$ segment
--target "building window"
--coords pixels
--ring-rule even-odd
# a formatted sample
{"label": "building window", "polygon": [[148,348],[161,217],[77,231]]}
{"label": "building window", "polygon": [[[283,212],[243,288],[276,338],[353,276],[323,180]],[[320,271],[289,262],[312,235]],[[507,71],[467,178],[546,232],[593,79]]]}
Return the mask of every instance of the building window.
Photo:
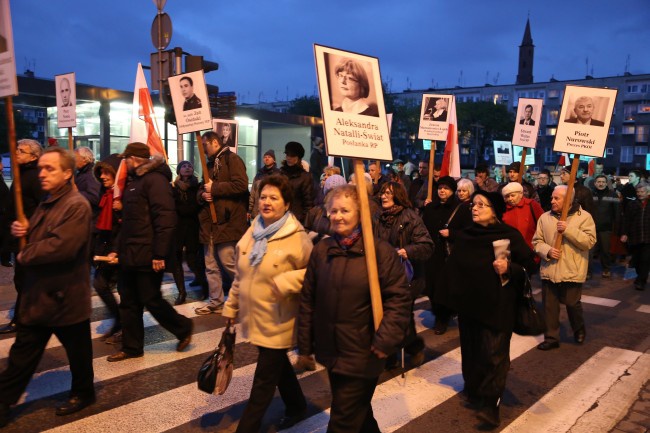
{"label": "building window", "polygon": [[624,105],[624,111],[623,115],[624,117],[624,121],[633,121],[635,112],[639,110],[638,109],[636,105],[633,105],[628,104]]}
{"label": "building window", "polygon": [[648,141],[648,135],[650,131],[650,126],[648,125],[637,125],[636,128],[635,141],[638,143],[647,143]]}
{"label": "building window", "polygon": [[547,124],[557,124],[558,122],[559,114],[559,110],[555,109],[552,109],[547,111]]}
{"label": "building window", "polygon": [[631,146],[622,146],[621,148],[620,161],[622,163],[631,163],[633,159],[633,147]]}
{"label": "building window", "polygon": [[559,98],[560,94],[560,91],[556,89],[552,90],[548,90],[548,98]]}
{"label": "building window", "polygon": [[546,130],[546,135],[549,136],[555,136],[556,134],[557,128],[554,127],[552,128],[547,127]]}
{"label": "building window", "polygon": [[468,147],[462,146],[461,149],[461,154],[464,155],[469,155],[470,153],[470,148]]}
{"label": "building window", "polygon": [[643,156],[648,154],[648,146],[634,146],[634,155],[639,155]]}
{"label": "building window", "polygon": [[637,85],[628,85],[627,90],[628,93],[638,93],[639,91],[639,86]]}
{"label": "building window", "polygon": [[614,153],[614,149],[610,147],[609,147],[607,148],[606,149],[606,155],[613,155]]}
{"label": "building window", "polygon": [[635,129],[634,125],[623,125],[622,130],[622,134],[625,135],[631,135],[635,133]]}
{"label": "building window", "polygon": [[615,127],[610,127],[609,130],[609,135],[614,135],[615,133]]}
{"label": "building window", "polygon": [[644,103],[646,104],[639,104],[638,107],[638,113],[650,113],[650,104]]}
{"label": "building window", "polygon": [[554,153],[552,149],[553,148],[548,147],[544,149],[544,157],[545,163],[553,163],[555,162]]}

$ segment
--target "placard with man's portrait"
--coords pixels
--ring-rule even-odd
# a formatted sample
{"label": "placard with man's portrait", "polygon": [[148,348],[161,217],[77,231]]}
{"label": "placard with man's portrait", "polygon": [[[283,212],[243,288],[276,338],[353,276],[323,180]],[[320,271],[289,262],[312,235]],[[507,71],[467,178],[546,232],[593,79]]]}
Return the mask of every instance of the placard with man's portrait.
{"label": "placard with man's portrait", "polygon": [[60,128],[76,127],[76,74],[73,72],[55,76],[55,86],[57,113],[57,127]]}
{"label": "placard with man's portrait", "polygon": [[172,99],[173,106],[177,124],[178,132],[182,134],[206,130],[212,128],[212,119],[203,70],[172,76],[168,78]]}
{"label": "placard with man's portrait", "polygon": [[314,44],[314,51],[326,145],[327,155],[368,159],[393,160],[383,96],[379,66],[379,62],[377,58]]}
{"label": "placard with man's portrait", "polygon": [[238,135],[238,121],[234,120],[226,119],[213,119],[213,125],[212,130],[217,133],[221,140],[222,146],[229,147],[232,152],[237,153]]}
{"label": "placard with man's portrait", "polygon": [[418,139],[437,140],[447,140],[448,128],[450,117],[449,113],[456,108],[452,105],[456,102],[453,95],[444,95],[424,94],[422,99],[421,112],[418,135]]}
{"label": "placard with man's portrait", "polygon": [[524,147],[535,148],[541,121],[541,117],[543,106],[543,99],[519,98],[512,143]]}
{"label": "placard with man's portrait", "polygon": [[554,146],[554,152],[563,152],[596,157],[600,157],[604,152],[617,93],[616,89],[597,88],[567,85],[564,94]]}
{"label": "placard with man's portrait", "polygon": [[495,165],[508,165],[513,162],[511,142],[505,141],[497,141],[493,141],[494,151]]}
{"label": "placard with man's portrait", "polygon": [[0,0],[0,97],[17,96],[18,91],[15,58],[11,18],[9,0]]}

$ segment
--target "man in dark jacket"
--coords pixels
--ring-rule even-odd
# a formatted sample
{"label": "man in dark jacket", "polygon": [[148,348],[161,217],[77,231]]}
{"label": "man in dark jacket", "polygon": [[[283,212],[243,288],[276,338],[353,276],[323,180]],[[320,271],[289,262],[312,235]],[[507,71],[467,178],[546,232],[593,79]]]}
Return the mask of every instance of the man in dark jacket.
{"label": "man in dark jacket", "polygon": [[89,201],[94,214],[97,214],[100,198],[100,184],[96,179],[93,173],[95,162],[95,158],[91,149],[85,146],[81,146],[74,149],[76,167],[75,182],[79,193]]}
{"label": "man in dark jacket", "polygon": [[554,189],[556,185],[553,180],[551,173],[548,169],[543,169],[537,177],[537,185],[536,187],[538,195],[540,199],[540,205],[544,211],[549,211],[551,208],[551,197]]}
{"label": "man in dark jacket", "polygon": [[129,144],[121,155],[125,161],[130,178],[122,195],[122,224],[120,234],[118,257],[121,268],[121,284],[117,284],[121,300],[119,308],[122,325],[122,350],[108,357],[108,362],[115,362],[144,355],[144,337],[143,310],[145,306],[158,323],[178,338],[177,351],[182,351],[189,345],[192,333],[192,324],[191,320],[177,313],[171,305],[163,299],[160,289],[163,275],[166,268],[166,259],[172,251],[172,242],[176,219],[176,215],[171,186],[171,172],[160,156],[150,159],[150,149],[146,144],[135,142]]}
{"label": "man in dark jacket", "polygon": [[619,200],[616,192],[611,191],[607,185],[607,179],[606,175],[602,174],[594,178],[593,198],[595,211],[593,215],[596,226],[596,233],[597,241],[595,249],[598,253],[602,267],[602,277],[607,278],[611,277],[610,266],[611,268],[610,238],[612,230],[618,214]]}
{"label": "man in dark jacket", "polygon": [[[42,152],[42,147],[37,141],[30,139],[23,139],[18,141],[16,152],[16,163],[19,165],[21,193],[24,215],[27,220],[31,217],[39,204],[46,194],[42,189],[38,177],[38,170],[37,166],[38,160]],[[16,262],[14,274],[14,285],[17,292],[17,297],[14,309],[14,316],[11,322],[0,329],[0,334],[15,332],[16,330],[17,315],[19,315],[20,295],[25,275],[23,266]],[[7,205],[7,224],[16,219],[16,214],[14,196],[15,185],[11,184],[9,198]],[[14,243],[10,248],[13,250],[14,254],[18,254],[18,244]]]}
{"label": "man in dark jacket", "polygon": [[302,224],[308,212],[313,206],[314,190],[311,175],[302,168],[301,161],[305,153],[303,146],[297,142],[288,142],[285,146],[285,161],[282,162],[281,170],[281,174],[287,176],[294,192],[293,198],[290,204],[290,210]]}
{"label": "man in dark jacket", "polygon": [[[208,159],[207,167],[210,172],[210,181],[199,187],[198,202],[202,207],[199,213],[200,230],[199,235],[200,242],[204,245],[206,276],[208,281],[210,301],[205,306],[195,309],[195,314],[202,315],[219,313],[223,310],[224,296],[222,269],[230,279],[234,281],[235,265],[235,245],[247,230],[248,182],[245,165],[242,159],[227,147],[223,146],[220,137],[212,131],[202,134],[202,141]],[[216,223],[212,221],[211,206],[216,207]]]}
{"label": "man in dark jacket", "polygon": [[256,217],[258,213],[259,187],[260,181],[264,178],[271,175],[280,173],[280,169],[277,167],[275,153],[274,149],[268,149],[263,156],[263,165],[254,178],[249,198],[249,206],[248,210],[249,214],[249,221]]}
{"label": "man in dark jacket", "polygon": [[314,186],[320,185],[320,177],[323,173],[323,169],[328,165],[327,155],[325,151],[325,147],[323,139],[320,137],[313,137],[312,142],[312,150],[310,158],[310,174],[312,175]]}
{"label": "man in dark jacket", "polygon": [[89,319],[91,311],[88,251],[91,232],[91,212],[89,204],[71,185],[74,167],[74,158],[69,152],[61,148],[50,148],[40,158],[38,164],[41,187],[48,195],[35,211],[28,223],[13,222],[11,229],[15,237],[27,237],[26,245],[17,256],[17,261],[25,270],[25,276],[16,339],[10,351],[6,369],[0,375],[0,427],[6,425],[9,419],[9,407],[17,402],[35,371],[52,334],[56,335],[66,350],[72,375],[72,383],[69,400],[56,409],[56,415],[67,415],[78,411],[95,402],[93,379],[92,348]]}
{"label": "man in dark jacket", "polygon": [[637,273],[637,277],[634,283],[635,290],[644,290],[647,283],[648,275],[650,271],[650,210],[648,206],[650,191],[650,185],[642,183],[637,183],[636,188],[637,200],[630,202],[627,206],[623,219],[623,224],[621,241],[626,242],[632,255],[631,265],[635,267]]}

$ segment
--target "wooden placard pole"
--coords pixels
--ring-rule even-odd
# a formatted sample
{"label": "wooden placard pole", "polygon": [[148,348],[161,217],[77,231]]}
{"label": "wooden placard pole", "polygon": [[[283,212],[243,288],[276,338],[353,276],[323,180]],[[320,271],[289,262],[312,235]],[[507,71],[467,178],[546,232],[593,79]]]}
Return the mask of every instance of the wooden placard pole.
{"label": "wooden placard pole", "polygon": [[522,184],[524,180],[523,177],[525,170],[525,162],[527,154],[527,148],[523,146],[522,150],[522,154],[519,172],[519,183]]}
{"label": "wooden placard pole", "polygon": [[368,271],[368,277],[370,288],[370,293],[374,324],[376,331],[378,329],[383,317],[383,309],[379,281],[375,245],[370,212],[368,195],[364,176],[365,172],[364,166],[361,159],[354,159],[354,165],[355,181],[360,201],[361,224],[365,253],[366,263]]}
{"label": "wooden placard pole", "polygon": [[[13,113],[13,101],[11,96],[5,98],[5,102],[8,130],[8,138],[13,181],[15,209],[16,219],[23,224],[27,224],[27,220],[25,216],[22,197],[22,186],[19,167],[16,158],[17,149],[16,140],[15,120]],[[19,239],[19,249],[22,250],[26,244],[26,240],[24,236]]]}
{"label": "wooden placard pole", "polygon": [[[205,150],[203,146],[201,135],[198,130],[196,133],[196,138],[201,164],[204,182],[206,184],[210,182],[210,178],[208,170],[207,165]],[[212,222],[215,224],[217,223],[217,219],[215,206],[214,202],[210,202],[209,204]]]}
{"label": "wooden placard pole", "polygon": [[68,147],[71,152],[75,151],[74,150],[74,144],[73,140],[72,127],[68,127]]}
{"label": "wooden placard pole", "polygon": [[428,180],[427,193],[427,200],[428,202],[432,201],[433,195],[433,173],[435,169],[435,157],[436,143],[433,139],[431,142],[431,146],[429,160]]}
{"label": "wooden placard pole", "polygon": [[[579,166],[580,156],[577,154],[575,154],[571,167],[570,177],[568,182],[567,187],[565,198],[563,205],[562,212],[560,217],[560,221],[566,221],[568,213],[573,201],[571,198],[573,193],[575,180],[577,172]],[[553,247],[558,250],[560,249],[563,235],[561,233],[557,233],[557,235]]]}

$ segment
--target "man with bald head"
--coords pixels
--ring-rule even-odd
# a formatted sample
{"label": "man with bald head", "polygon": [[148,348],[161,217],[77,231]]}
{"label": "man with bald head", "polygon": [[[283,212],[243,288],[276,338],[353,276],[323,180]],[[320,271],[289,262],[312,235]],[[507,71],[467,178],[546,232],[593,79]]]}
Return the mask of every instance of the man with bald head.
{"label": "man with bald head", "polygon": [[583,96],[578,98],[575,102],[573,110],[575,117],[572,116],[570,119],[566,119],[565,122],[570,123],[586,125],[597,126],[604,126],[604,122],[597,120],[592,118],[595,108],[595,106],[592,97]]}

